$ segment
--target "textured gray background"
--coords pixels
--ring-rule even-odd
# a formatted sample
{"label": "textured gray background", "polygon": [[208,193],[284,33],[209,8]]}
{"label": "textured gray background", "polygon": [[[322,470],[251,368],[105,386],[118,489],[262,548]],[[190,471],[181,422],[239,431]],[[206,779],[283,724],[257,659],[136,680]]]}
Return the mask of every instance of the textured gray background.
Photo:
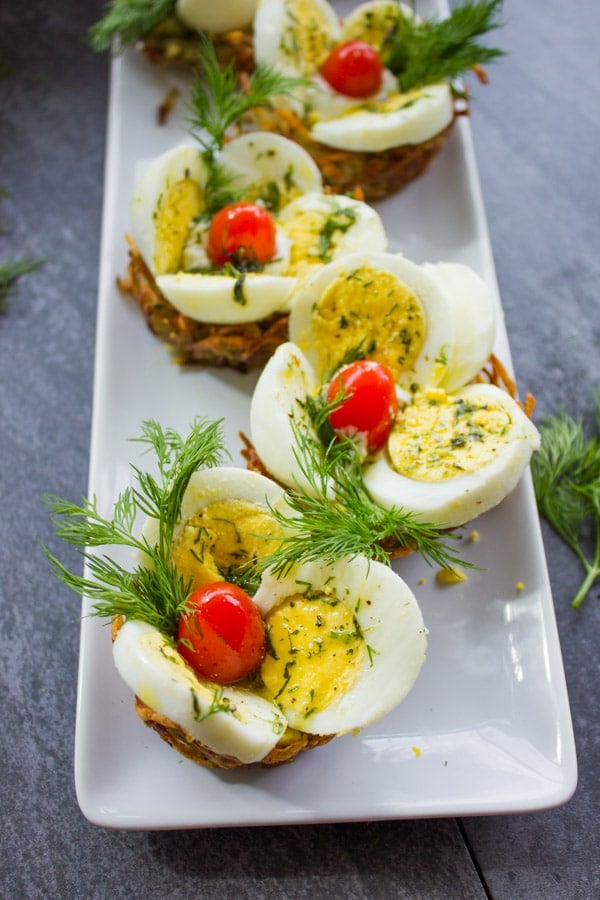
{"label": "textured gray background", "polygon": [[[0,185],[11,193],[0,201],[0,262],[23,254],[48,259],[42,271],[22,279],[17,293],[0,317],[0,484],[1,760],[0,897],[111,898],[135,894],[159,898],[351,897],[451,898],[589,898],[600,895],[598,811],[598,586],[578,613],[568,605],[581,573],[571,553],[543,526],[574,722],[580,771],[576,796],[561,809],[520,816],[237,830],[140,833],[104,831],[88,823],[78,809],[73,786],[73,749],[79,628],[72,596],[51,580],[38,542],[52,543],[50,523],[40,497],[47,491],[76,499],[86,492],[107,94],[108,61],[89,52],[82,37],[103,10],[100,1],[29,2],[0,7],[0,59],[11,62],[12,74],[0,80]],[[565,406],[575,415],[589,413],[592,387],[600,382],[600,222],[597,162],[600,149],[597,2],[589,0],[567,5],[563,0],[506,0],[501,42],[510,55],[493,69],[491,85],[479,92],[473,115],[474,136],[496,263],[519,386],[537,396],[536,420]]]}

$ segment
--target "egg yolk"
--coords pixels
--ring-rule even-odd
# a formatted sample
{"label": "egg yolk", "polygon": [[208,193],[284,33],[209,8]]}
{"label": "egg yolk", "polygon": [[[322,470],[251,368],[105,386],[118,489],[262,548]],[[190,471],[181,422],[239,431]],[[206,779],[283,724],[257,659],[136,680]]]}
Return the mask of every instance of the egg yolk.
{"label": "egg yolk", "polygon": [[450,396],[438,389],[421,394],[399,414],[388,441],[388,450],[393,467],[400,475],[426,482],[435,482],[476,471],[492,461],[506,441],[511,427],[510,415],[504,408],[490,404],[487,400],[480,402]]}
{"label": "egg yolk", "polygon": [[356,223],[357,213],[353,207],[341,207],[328,214],[318,210],[308,210],[298,213],[286,220],[285,216],[279,224],[291,242],[290,249],[290,260],[285,274],[301,277],[306,276],[315,265],[323,265],[331,260],[342,237]]}
{"label": "egg yolk", "polygon": [[[426,320],[422,303],[408,286],[391,273],[364,266],[334,280],[317,303],[312,316],[312,329],[315,349],[318,355],[320,373],[336,368],[345,356],[360,349],[366,356],[387,366],[396,377],[412,368],[420,352],[426,337]],[[332,358],[332,347],[336,355]]]}
{"label": "egg yolk", "polygon": [[261,676],[267,693],[280,707],[284,714],[304,719],[327,708],[331,703],[350,689],[358,679],[366,658],[366,644],[351,609],[341,601],[323,594],[312,596],[297,594],[280,601],[266,616],[267,652],[261,668]]}
{"label": "egg yolk", "polygon": [[176,182],[161,198],[154,214],[155,226],[155,243],[154,266],[157,274],[168,274],[177,272],[181,267],[182,255],[194,218],[200,214],[203,206],[202,192],[197,182],[188,177]]}
{"label": "egg yolk", "polygon": [[320,8],[309,0],[287,0],[286,6],[287,20],[286,26],[282,31],[280,51],[294,60],[295,66],[301,69],[301,74],[309,75],[317,71],[329,53],[333,44],[329,31],[329,21]]}
{"label": "egg yolk", "polygon": [[207,505],[184,524],[173,547],[172,554],[173,563],[184,578],[191,582],[191,589],[225,579],[240,572],[247,561],[270,552],[277,542],[278,526],[273,516],[261,507],[253,503],[236,499],[227,499]]}

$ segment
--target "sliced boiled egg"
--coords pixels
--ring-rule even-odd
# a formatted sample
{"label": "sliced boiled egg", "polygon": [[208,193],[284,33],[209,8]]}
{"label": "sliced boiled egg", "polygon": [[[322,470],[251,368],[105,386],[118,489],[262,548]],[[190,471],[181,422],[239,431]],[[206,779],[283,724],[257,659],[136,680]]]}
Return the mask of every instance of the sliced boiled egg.
{"label": "sliced boiled egg", "polygon": [[454,344],[449,355],[446,373],[442,383],[446,391],[453,391],[463,386],[475,378],[487,362],[493,349],[497,331],[498,305],[496,298],[484,280],[471,267],[458,263],[439,262],[423,264],[422,269],[435,280],[444,292],[452,307],[452,317],[456,324]]}
{"label": "sliced boiled egg", "polygon": [[201,32],[210,32],[219,34],[236,29],[245,29],[251,26],[259,0],[221,0],[217,3],[208,3],[204,0],[177,0],[175,9],[178,17],[191,29]]}
{"label": "sliced boiled egg", "polygon": [[402,93],[392,90],[370,98],[368,103],[348,105],[344,113],[330,116],[325,99],[317,102],[309,114],[310,132],[314,140],[331,147],[360,152],[381,152],[391,148],[411,144],[418,144],[428,140],[448,127],[454,118],[453,100],[450,86],[444,82]]}
{"label": "sliced boiled egg", "polygon": [[385,508],[396,506],[413,513],[422,520],[443,528],[457,527],[494,507],[516,487],[540,441],[539,433],[515,400],[493,385],[482,383],[469,385],[451,394],[439,388],[418,393],[398,416],[385,450],[364,466],[363,476],[366,487],[375,501]]}
{"label": "sliced boiled egg", "polygon": [[331,374],[350,357],[360,354],[385,364],[392,372],[399,387],[408,390],[440,384],[446,375],[449,355],[454,345],[456,328],[449,299],[434,279],[422,268],[398,254],[380,253],[354,253],[333,261],[309,277],[294,294],[289,324],[290,339],[305,353],[320,379]]}
{"label": "sliced boiled egg", "polygon": [[132,620],[124,623],[113,644],[113,656],[116,667],[126,684],[151,709],[173,721],[195,739],[216,753],[237,759],[244,763],[252,763],[261,761],[277,743],[287,727],[287,720],[275,703],[254,693],[232,686],[221,686],[198,677],[173,646],[171,641],[148,623]]}
{"label": "sliced boiled egg", "polygon": [[410,691],[425,659],[427,634],[419,607],[411,590],[393,570],[382,564],[363,557],[355,557],[328,564],[317,562],[299,564],[281,578],[265,572],[254,600],[264,616],[267,632],[267,652],[260,671],[267,695],[276,701],[290,726],[300,731],[317,734],[338,734],[365,727],[391,711]]}
{"label": "sliced boiled egg", "polygon": [[339,38],[341,27],[336,13],[326,0],[260,0],[254,20],[254,53],[257,60],[266,63],[291,76],[311,76],[317,71]]}
{"label": "sliced boiled egg", "polygon": [[300,348],[292,342],[286,342],[277,348],[261,372],[253,393],[250,409],[250,428],[252,442],[259,457],[271,476],[283,484],[300,487],[310,492],[311,486],[303,471],[297,450],[299,431],[318,439],[306,409],[306,397],[316,395],[319,385],[314,369]]}
{"label": "sliced boiled egg", "polygon": [[[254,248],[265,244],[256,223],[250,237],[254,244],[240,264],[224,265],[211,254],[214,226],[219,213],[209,218],[204,209],[204,190],[209,176],[199,151],[194,145],[182,144],[153,160],[137,184],[131,206],[132,232],[141,254],[154,275],[160,291],[175,308],[192,319],[209,323],[232,324],[258,321],[276,313],[287,313],[291,292],[307,271],[360,245],[383,251],[388,243],[379,214],[360,201],[323,196],[320,172],[308,154],[292,141],[277,134],[257,133],[237,137],[225,145],[218,161],[242,196],[238,208],[249,204],[269,222],[268,253],[253,259]],[[246,241],[249,227],[237,226]],[[229,239],[231,225],[220,232]]]}
{"label": "sliced boiled egg", "polygon": [[[256,59],[291,75],[301,75],[311,80],[291,105],[286,96],[276,100],[281,107],[291,106],[301,117],[315,141],[337,149],[359,152],[380,152],[403,145],[420,144],[446,129],[454,120],[454,103],[450,86],[444,82],[405,92],[399,91],[397,79],[389,69],[383,69],[383,76],[363,93],[340,91],[344,81],[343,70],[334,82],[335,88],[322,75],[330,54],[349,42],[365,42],[385,60],[388,39],[398,24],[399,4],[377,1],[360,5],[341,24],[330,4],[322,0],[261,0],[254,22],[254,43]],[[411,8],[401,4],[404,14],[413,15]]]}

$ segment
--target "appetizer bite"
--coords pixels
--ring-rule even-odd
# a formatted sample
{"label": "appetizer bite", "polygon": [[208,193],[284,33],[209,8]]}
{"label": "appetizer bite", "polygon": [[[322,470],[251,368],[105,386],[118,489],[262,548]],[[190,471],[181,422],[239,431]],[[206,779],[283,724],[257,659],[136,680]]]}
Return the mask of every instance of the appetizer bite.
{"label": "appetizer bite", "polygon": [[305,77],[307,86],[293,98],[279,96],[267,107],[251,111],[245,119],[249,127],[276,131],[297,140],[317,161],[326,185],[342,193],[360,185],[367,200],[383,199],[422,174],[446,142],[457,115],[468,112],[468,97],[455,79],[472,69],[485,81],[484,65],[501,55],[501,51],[475,43],[478,37],[496,27],[502,0],[482,0],[458,5],[447,19],[421,20],[410,6],[390,0],[374,0],[359,5],[341,22],[328,0],[260,0],[254,21],[254,58],[285,74]]}
{"label": "appetizer bite", "polygon": [[289,327],[291,340],[278,349],[259,377],[251,403],[251,443],[257,459],[269,475],[284,485],[298,485],[307,491],[313,490],[299,447],[309,440],[317,454],[338,443],[359,483],[375,504],[387,510],[399,509],[434,528],[455,529],[498,504],[518,483],[540,441],[537,430],[516,400],[498,384],[489,383],[485,371],[495,340],[496,306],[484,282],[467,266],[448,263],[416,265],[400,255],[385,254],[354,254],[331,263],[307,281],[294,298]]}
{"label": "appetizer bite", "polygon": [[209,3],[204,0],[112,0],[107,5],[104,17],[90,28],[89,35],[91,46],[98,52],[110,51],[118,54],[129,46],[139,47],[151,62],[160,65],[194,67],[202,63],[201,36],[210,38],[220,65],[234,65],[236,71],[251,71],[254,67],[252,24],[258,0],[221,0],[217,3]]}
{"label": "appetizer bite", "polygon": [[130,263],[127,277],[119,285],[137,299],[152,331],[173,348],[179,361],[229,366],[243,370],[262,364],[286,337],[290,295],[313,269],[360,247],[379,250],[387,248],[387,238],[379,214],[359,199],[323,193],[322,179],[314,161],[300,146],[278,134],[257,132],[228,139],[228,130],[249,105],[264,103],[273,90],[285,89],[295,82],[257,67],[243,93],[236,89],[233,72],[219,70],[212,50],[207,44],[205,58],[209,78],[195,82],[191,102],[194,142],[182,143],[151,162],[137,184],[131,203]]}
{"label": "appetizer bite", "polygon": [[[59,579],[94,602],[93,613],[113,620],[113,659],[120,674],[135,696],[135,709],[143,721],[183,755],[204,766],[228,768],[257,764],[272,766],[291,761],[302,751],[322,744],[336,736],[364,728],[390,712],[410,691],[425,659],[426,631],[416,599],[406,584],[388,565],[363,555],[299,541],[311,553],[298,555],[297,511],[288,506],[286,493],[275,483],[255,472],[220,465],[222,446],[219,424],[196,420],[186,440],[152,421],[144,423],[141,440],[156,452],[159,476],[132,467],[136,482],[118,497],[111,520],[100,516],[94,499],[80,507],[49,497],[61,538],[83,549],[88,575],[72,575],[50,552],[46,552]],[[134,550],[139,562],[133,570],[92,549],[113,545]],[[147,518],[139,536],[135,530],[139,513]]]}

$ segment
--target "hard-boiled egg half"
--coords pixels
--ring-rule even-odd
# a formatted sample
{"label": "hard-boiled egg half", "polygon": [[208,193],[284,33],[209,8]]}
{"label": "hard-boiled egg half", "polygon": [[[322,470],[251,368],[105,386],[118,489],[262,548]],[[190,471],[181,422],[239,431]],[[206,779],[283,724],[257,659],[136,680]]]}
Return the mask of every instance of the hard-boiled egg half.
{"label": "hard-boiled egg half", "polygon": [[341,254],[365,245],[377,250],[387,247],[387,239],[378,213],[360,201],[323,195],[320,172],[308,154],[293,142],[275,133],[256,133],[239,136],[225,145],[219,156],[219,163],[240,201],[209,213],[205,205],[211,177],[196,145],[182,144],[153,160],[137,183],[131,205],[132,234],[134,239],[162,294],[181,313],[200,322],[230,324],[258,321],[288,310],[290,295],[306,272]]}
{"label": "hard-boiled egg half", "polygon": [[493,384],[481,383],[469,385],[450,394],[436,388],[419,393],[400,413],[389,437],[386,449],[363,467],[363,477],[369,493],[383,507],[400,506],[423,520],[445,528],[457,527],[493,508],[516,487],[540,442],[539,432],[515,400]]}
{"label": "hard-boiled egg half", "polygon": [[361,355],[385,364],[392,372],[399,388],[413,393],[425,386],[453,387],[467,382],[478,373],[489,357],[496,334],[496,301],[483,281],[470,267],[455,263],[417,265],[399,254],[365,252],[349,254],[332,262],[312,275],[295,291],[289,323],[289,338],[305,353],[320,380],[335,371],[347,360]]}
{"label": "hard-boiled egg half", "polygon": [[[327,0],[260,0],[254,21],[254,50],[256,59],[290,74],[308,76],[311,80],[303,95],[304,108],[301,114],[312,138],[319,143],[346,151],[379,152],[405,145],[422,143],[444,131],[454,120],[454,105],[450,86],[445,81],[401,93],[396,77],[382,63],[386,39],[397,25],[401,6],[405,15],[412,15],[411,9],[401,4],[376,1],[360,5],[341,24]],[[281,98],[281,105],[289,104],[289,99]]]}
{"label": "hard-boiled egg half", "polygon": [[[329,564],[318,562],[294,564],[280,577],[267,568],[251,600],[263,623],[266,649],[257,669],[239,682],[224,684],[201,675],[184,657],[184,650],[152,626],[142,621],[125,621],[112,645],[117,670],[142,703],[158,717],[162,736],[177,733],[176,747],[183,741],[187,754],[194,758],[194,742],[207,749],[213,764],[230,766],[273,761],[273,753],[283,745],[309,747],[321,742],[320,738],[362,728],[389,712],[409,692],[425,659],[426,633],[420,610],[410,589],[396,573],[379,563],[358,557]],[[194,474],[184,495],[180,519],[174,535],[173,559],[181,574],[196,587],[221,582],[280,539],[281,529],[271,511],[283,502],[283,491],[270,480],[256,473],[230,468],[216,468]],[[158,534],[156,521],[148,520],[143,533],[151,544]],[[235,621],[226,628],[235,631]]]}
{"label": "hard-boiled egg half", "polygon": [[[300,436],[309,435],[318,447],[319,438],[311,415],[312,401],[332,402],[331,385],[357,364],[346,360],[363,356],[386,371],[397,386],[396,404],[387,403],[381,443],[370,445],[369,436],[361,424],[378,404],[378,385],[354,381],[342,403],[352,401],[358,410],[355,424],[348,420],[341,430],[355,439],[362,461],[362,476],[369,494],[384,508],[398,507],[439,528],[457,527],[497,505],[517,484],[539,442],[539,434],[516,401],[498,387],[484,383],[471,384],[487,360],[493,345],[496,316],[496,300],[476,273],[464,265],[447,263],[414,265],[398,255],[355,255],[331,264],[307,281],[298,295],[289,321],[292,340],[280,346],[260,374],[251,403],[251,438],[258,455],[269,473],[281,483],[311,490]],[[328,417],[333,429],[337,428],[334,411]]]}

